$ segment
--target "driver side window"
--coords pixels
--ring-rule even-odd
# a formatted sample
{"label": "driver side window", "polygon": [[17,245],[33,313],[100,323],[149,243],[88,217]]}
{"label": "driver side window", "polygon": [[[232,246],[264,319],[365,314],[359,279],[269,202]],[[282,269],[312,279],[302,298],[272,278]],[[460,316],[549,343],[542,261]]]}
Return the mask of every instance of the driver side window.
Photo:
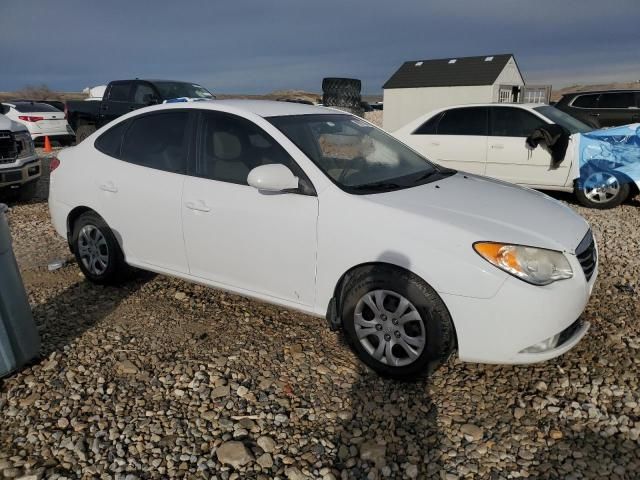
{"label": "driver side window", "polygon": [[196,168],[196,175],[208,179],[243,185],[248,185],[247,176],[252,169],[258,166],[270,164],[282,164],[289,168],[301,181],[310,183],[300,168],[284,148],[259,127],[249,120],[231,114],[210,112],[202,112],[201,146]]}

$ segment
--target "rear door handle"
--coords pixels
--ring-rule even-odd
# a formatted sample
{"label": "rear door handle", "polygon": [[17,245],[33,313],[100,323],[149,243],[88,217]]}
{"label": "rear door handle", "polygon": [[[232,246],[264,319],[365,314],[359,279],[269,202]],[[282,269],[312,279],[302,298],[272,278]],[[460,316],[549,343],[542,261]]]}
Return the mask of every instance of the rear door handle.
{"label": "rear door handle", "polygon": [[598,113],[589,113],[590,116],[594,117],[598,117],[601,115]]}
{"label": "rear door handle", "polygon": [[118,190],[116,186],[115,186],[113,182],[109,181],[109,182],[104,183],[99,186],[100,189],[106,192],[116,193]]}
{"label": "rear door handle", "polygon": [[200,201],[198,203],[190,201],[185,203],[185,206],[189,209],[196,211],[206,212],[210,212],[211,209],[207,206],[204,202]]}
{"label": "rear door handle", "polygon": [[504,149],[504,145],[498,144],[492,144],[490,147],[490,148],[495,149]]}
{"label": "rear door handle", "polygon": [[432,141],[434,142],[430,142],[430,145],[435,146],[439,146],[440,144],[440,142]]}

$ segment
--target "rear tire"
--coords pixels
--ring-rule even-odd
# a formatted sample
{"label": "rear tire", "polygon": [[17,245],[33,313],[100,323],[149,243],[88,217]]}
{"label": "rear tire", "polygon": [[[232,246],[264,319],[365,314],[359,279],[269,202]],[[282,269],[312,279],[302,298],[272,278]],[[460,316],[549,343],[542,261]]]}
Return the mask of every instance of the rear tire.
{"label": "rear tire", "polygon": [[575,182],[574,192],[577,199],[583,206],[595,209],[610,209],[618,206],[628,198],[630,193],[630,186],[627,179],[614,171],[605,169],[589,168],[584,168],[581,172],[581,177]]}
{"label": "rear tire", "polygon": [[96,126],[87,124],[82,124],[77,127],[76,134],[76,144],[78,144],[96,131]]}
{"label": "rear tire", "polygon": [[363,362],[383,376],[399,379],[406,379],[430,374],[449,357],[455,344],[455,331],[447,308],[434,289],[410,272],[385,265],[373,265],[357,269],[346,278],[340,303],[342,323],[349,343]]}
{"label": "rear tire", "polygon": [[74,255],[81,270],[88,280],[97,284],[118,284],[125,280],[130,270],[125,262],[123,253],[113,233],[104,220],[96,212],[90,211],[80,215],[73,225],[72,243]]}

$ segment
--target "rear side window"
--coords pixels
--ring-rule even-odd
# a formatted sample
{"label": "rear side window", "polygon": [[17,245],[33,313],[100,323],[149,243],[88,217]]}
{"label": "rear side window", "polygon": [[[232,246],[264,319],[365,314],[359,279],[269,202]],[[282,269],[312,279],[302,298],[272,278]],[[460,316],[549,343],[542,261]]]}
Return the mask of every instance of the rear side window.
{"label": "rear side window", "polygon": [[179,111],[166,113],[156,113],[133,118],[124,136],[121,153],[121,159],[137,165],[175,173],[185,173],[189,147],[188,130],[188,122],[189,116],[188,112]]}
{"label": "rear side window", "polygon": [[125,102],[129,101],[129,95],[130,91],[131,83],[117,83],[111,85],[109,95],[109,101],[120,101]]}
{"label": "rear side window", "polygon": [[491,136],[514,137],[527,137],[535,130],[546,124],[542,119],[525,110],[519,108],[505,107],[493,107],[491,110]]}
{"label": "rear side window", "polygon": [[96,149],[105,154],[115,158],[120,158],[120,151],[123,135],[126,130],[126,126],[128,125],[128,121],[123,121],[112,127],[98,137],[94,144]]}
{"label": "rear side window", "polygon": [[599,101],[599,108],[628,108],[636,106],[634,92],[621,92],[617,93],[610,93],[602,94]]}
{"label": "rear side window", "polygon": [[300,179],[308,183],[306,176],[284,148],[262,129],[250,121],[233,115],[215,112],[202,112],[203,124],[200,154],[197,167],[197,175],[209,179],[243,185],[247,185],[247,177],[250,171],[257,166],[269,164],[282,164],[286,166]]}
{"label": "rear side window", "polygon": [[488,135],[488,116],[486,107],[471,107],[469,108],[462,108],[449,110],[444,112],[437,125],[437,135],[457,135],[480,136],[484,136]]}
{"label": "rear side window", "polygon": [[437,129],[438,123],[443,113],[439,113],[425,122],[412,133],[415,135],[433,135],[437,133]]}
{"label": "rear side window", "polygon": [[573,101],[571,105],[575,107],[582,108],[596,108],[597,106],[599,94],[593,94],[591,95],[580,95]]}

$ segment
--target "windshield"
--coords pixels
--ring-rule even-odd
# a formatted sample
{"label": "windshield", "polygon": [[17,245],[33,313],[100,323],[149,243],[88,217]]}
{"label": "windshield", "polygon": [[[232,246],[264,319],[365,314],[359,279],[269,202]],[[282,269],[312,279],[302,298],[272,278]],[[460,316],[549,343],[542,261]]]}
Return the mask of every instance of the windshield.
{"label": "windshield", "polygon": [[544,106],[534,107],[534,109],[555,123],[567,129],[571,134],[580,133],[587,133],[593,130],[593,128],[568,114],[552,106],[546,105]]}
{"label": "windshield", "polygon": [[436,166],[385,132],[354,116],[338,114],[320,114],[273,117],[267,119],[274,125],[305,153],[332,181],[345,190],[352,193],[370,193],[400,189],[422,184],[456,172]]}
{"label": "windshield", "polygon": [[153,82],[158,89],[163,99],[167,100],[175,98],[185,97],[190,98],[215,98],[207,89],[199,85],[182,82]]}

